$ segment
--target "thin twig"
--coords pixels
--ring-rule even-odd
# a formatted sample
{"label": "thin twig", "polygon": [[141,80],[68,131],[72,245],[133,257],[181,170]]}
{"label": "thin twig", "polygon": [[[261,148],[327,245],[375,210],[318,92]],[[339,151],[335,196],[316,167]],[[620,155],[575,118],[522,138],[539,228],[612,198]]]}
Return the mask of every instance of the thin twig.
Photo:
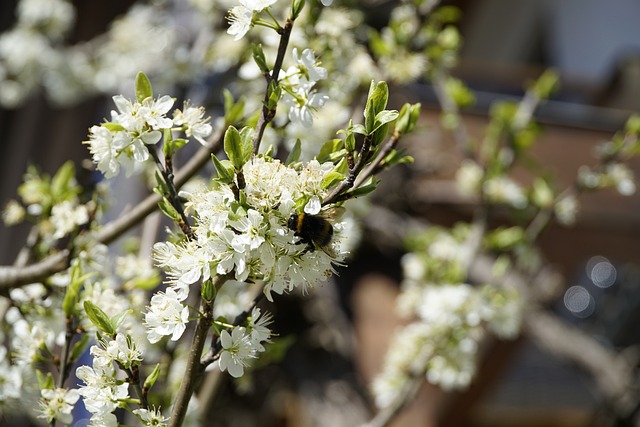
{"label": "thin twig", "polygon": [[[146,147],[154,160],[157,168],[161,174],[168,189],[168,194],[165,195],[172,206],[177,212],[180,218],[177,222],[183,232],[187,237],[187,239],[192,240],[195,236],[184,211],[183,204],[179,201],[178,192],[174,182],[174,176],[162,163],[155,149],[151,145]],[[168,158],[164,163],[170,166],[171,162]]]}
{"label": "thin twig", "polygon": [[260,144],[265,130],[267,126],[273,119],[276,113],[276,108],[269,108],[271,91],[270,88],[272,82],[275,82],[274,90],[278,83],[279,76],[287,49],[294,21],[290,17],[280,31],[280,40],[277,54],[272,71],[265,75],[267,85],[263,102],[262,112],[256,125],[256,129],[253,136],[253,153],[257,154],[259,150]]}
{"label": "thin twig", "polygon": [[389,138],[389,139],[382,147],[376,158],[372,162],[367,165],[357,177],[354,183],[354,188],[360,187],[370,176],[374,175],[380,171],[382,162],[386,157],[397,145],[399,141],[399,135],[396,133]]}
{"label": "thin twig", "polygon": [[347,191],[353,187],[356,179],[365,165],[366,160],[369,156],[372,142],[370,136],[365,136],[365,137],[354,166],[350,168],[348,176],[335,187],[323,200],[322,204],[326,205],[336,201],[339,196],[344,192]]}

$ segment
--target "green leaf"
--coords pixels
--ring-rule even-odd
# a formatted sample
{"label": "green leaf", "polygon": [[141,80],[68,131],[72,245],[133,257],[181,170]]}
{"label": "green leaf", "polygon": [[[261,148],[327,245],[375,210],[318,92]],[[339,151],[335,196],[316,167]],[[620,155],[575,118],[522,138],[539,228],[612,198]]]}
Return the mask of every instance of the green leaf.
{"label": "green leaf", "polygon": [[515,226],[506,228],[502,227],[492,231],[485,236],[485,243],[489,249],[496,250],[508,250],[524,240],[526,236],[524,230],[520,227]]}
{"label": "green leaf", "polygon": [[332,139],[334,140],[327,141],[321,148],[317,156],[316,157],[319,162],[322,163],[329,161],[333,158],[335,153],[342,149],[343,143],[342,139]]}
{"label": "green leaf", "polygon": [[344,175],[334,170],[332,170],[332,171],[326,174],[323,178],[321,182],[321,186],[324,190],[325,189],[329,188],[341,181],[345,178]]}
{"label": "green leaf", "polygon": [[165,158],[169,158],[173,156],[177,150],[184,146],[188,142],[186,139],[180,138],[174,139],[171,129],[167,128],[163,131],[164,138],[163,147],[163,151]]}
{"label": "green leaf", "polygon": [[240,134],[237,129],[233,126],[229,126],[224,136],[224,151],[236,170],[240,170],[243,166],[242,159],[243,159],[242,140]]}
{"label": "green leaf", "polygon": [[374,107],[374,103],[372,97],[375,90],[375,84],[373,80],[372,80],[369,91],[368,98],[366,103],[364,112],[365,124],[365,135],[368,135],[373,129],[375,122],[375,118],[376,112]]}
{"label": "green leaf", "polygon": [[375,179],[374,177],[370,177],[366,183],[355,189],[346,193],[349,199],[363,196],[368,194],[374,191],[382,180]]}
{"label": "green leaf", "polygon": [[125,129],[121,124],[117,123],[109,122],[107,122],[100,125],[105,128],[111,132],[116,133],[114,132],[124,131]]}
{"label": "green leaf", "polygon": [[389,124],[387,123],[375,128],[377,129],[372,133],[371,141],[371,146],[375,148],[375,147],[379,147],[386,137],[388,133]]}
{"label": "green leaf", "polygon": [[386,82],[382,81],[376,84],[372,81],[365,110],[365,128],[369,134],[373,131],[376,124],[376,116],[385,109],[388,101],[388,88]]}
{"label": "green leaf", "polygon": [[632,114],[628,119],[625,125],[625,130],[628,132],[635,134],[640,134],[640,116],[636,114]]}
{"label": "green leaf", "polygon": [[292,5],[292,9],[291,20],[295,20],[299,16],[303,9],[305,4],[305,0],[293,0]]}
{"label": "green leaf", "polygon": [[253,58],[256,63],[263,74],[268,74],[270,71],[266,61],[265,55],[261,44],[252,43],[252,50]]}
{"label": "green leaf", "polygon": [[346,159],[346,157],[342,157],[342,158],[334,168],[333,170],[337,172],[342,174],[343,176],[347,176],[349,172],[349,168],[348,163]]}
{"label": "green leaf", "polygon": [[384,110],[379,113],[378,113],[375,118],[377,128],[381,125],[389,123],[397,119],[399,115],[399,112],[395,110]]}
{"label": "green leaf", "polygon": [[252,129],[248,127],[243,128],[240,133],[234,126],[229,126],[224,137],[224,150],[236,170],[241,170],[244,164],[250,159],[252,152]]}
{"label": "green leaf", "polygon": [[78,360],[80,356],[84,353],[90,341],[88,334],[83,334],[80,339],[74,345],[71,350],[70,355],[70,361],[74,362],[74,361]]}
{"label": "green leaf", "polygon": [[82,285],[87,279],[96,273],[89,273],[79,277],[73,277],[72,273],[72,278],[66,290],[62,305],[63,312],[67,318],[74,316],[76,312],[76,306],[79,300],[79,295]]}
{"label": "green leaf", "polygon": [[144,99],[148,98],[153,97],[152,87],[149,79],[143,72],[139,72],[136,77],[135,82],[135,89],[136,97],[137,101],[141,103]]}
{"label": "green leaf", "polygon": [[36,373],[39,386],[40,390],[50,389],[54,389],[55,387],[55,383],[52,375],[51,372],[48,372],[45,377],[40,369],[36,369]]}
{"label": "green leaf", "polygon": [[553,205],[555,197],[553,191],[547,181],[541,177],[536,177],[533,183],[531,197],[533,202],[539,207],[544,209],[549,208]]}
{"label": "green leaf", "polygon": [[137,278],[127,281],[123,287],[128,290],[133,289],[152,290],[156,288],[160,284],[161,280],[161,276],[155,272],[154,274],[144,277]]}
{"label": "green leaf", "polygon": [[414,161],[413,157],[405,155],[405,150],[393,150],[382,160],[381,165],[385,168],[389,168],[395,166],[399,164],[409,163],[413,163]]}
{"label": "green leaf", "polygon": [[175,208],[169,201],[166,197],[163,197],[161,201],[158,204],[158,205],[160,209],[166,216],[174,221],[176,221],[180,220],[180,216],[176,209]]}
{"label": "green leaf", "polygon": [[289,165],[294,163],[297,162],[300,157],[301,153],[301,142],[299,138],[295,142],[294,146],[287,157],[286,162],[285,160],[285,165]]}
{"label": "green leaf", "polygon": [[116,329],[121,325],[125,318],[128,314],[133,312],[133,310],[129,309],[121,312],[115,315],[110,319],[111,323],[114,327],[114,329]]}
{"label": "green leaf", "polygon": [[275,80],[272,80],[268,87],[268,95],[269,93],[268,100],[266,106],[269,110],[275,110],[277,106],[278,101],[280,100],[282,91],[281,87],[277,84]]}
{"label": "green leaf", "polygon": [[220,181],[227,184],[232,182],[234,178],[233,166],[229,160],[225,160],[221,161],[212,153],[212,160],[214,164],[217,173]]}
{"label": "green leaf", "polygon": [[235,102],[231,93],[228,89],[224,89],[223,93],[224,99],[225,123],[228,125],[233,124],[239,122],[242,117],[244,113],[245,103],[243,99],[240,99],[236,102]]}
{"label": "green leaf", "polygon": [[542,99],[547,99],[559,85],[559,77],[557,73],[553,70],[549,69],[544,72],[538,79],[535,83],[533,87],[534,92]]}
{"label": "green leaf", "polygon": [[391,55],[393,48],[388,40],[382,37],[378,31],[371,29],[369,39],[370,39],[369,46],[372,52],[378,57],[387,57]]}
{"label": "green leaf", "polygon": [[164,196],[164,195],[169,193],[169,188],[164,179],[159,172],[156,169],[155,173],[155,177],[157,186],[156,186],[154,190],[159,193],[159,194]]}
{"label": "green leaf", "polygon": [[242,151],[242,166],[249,161],[253,152],[253,133],[254,129],[250,127],[246,126],[240,131],[240,134],[242,143],[241,147]]}
{"label": "green leaf", "polygon": [[354,134],[355,133],[363,135],[367,135],[369,134],[366,129],[364,125],[360,124],[356,124],[355,126],[354,124],[351,130]]}
{"label": "green leaf", "polygon": [[421,105],[420,103],[412,104],[405,103],[400,111],[398,119],[396,123],[396,128],[401,135],[407,134],[413,130],[418,122]]}
{"label": "green leaf", "polygon": [[348,153],[352,153],[354,152],[356,148],[356,144],[355,135],[353,131],[351,131],[347,133],[345,140],[345,148]]}
{"label": "green leaf", "polygon": [[67,161],[61,166],[53,177],[51,183],[51,193],[54,199],[60,201],[65,195],[68,191],[71,186],[71,182],[75,175],[75,167],[72,161]]}
{"label": "green leaf", "polygon": [[216,289],[211,280],[209,279],[204,282],[202,286],[201,295],[204,300],[208,302],[212,302],[215,298],[216,294]]}
{"label": "green leaf", "polygon": [[275,148],[273,144],[269,144],[264,150],[262,153],[264,157],[270,158],[273,159],[274,157],[275,152]]}
{"label": "green leaf", "polygon": [[445,82],[445,90],[449,96],[454,102],[458,107],[463,108],[468,107],[474,104],[476,100],[475,96],[469,89],[461,80],[452,77],[448,77]]}
{"label": "green leaf", "polygon": [[109,318],[106,313],[97,306],[90,301],[84,301],[84,306],[85,312],[92,323],[100,330],[112,337],[114,336],[116,331],[114,326]]}
{"label": "green leaf", "polygon": [[158,379],[160,372],[160,363],[156,364],[152,372],[147,377],[144,382],[143,389],[144,390],[150,390]]}

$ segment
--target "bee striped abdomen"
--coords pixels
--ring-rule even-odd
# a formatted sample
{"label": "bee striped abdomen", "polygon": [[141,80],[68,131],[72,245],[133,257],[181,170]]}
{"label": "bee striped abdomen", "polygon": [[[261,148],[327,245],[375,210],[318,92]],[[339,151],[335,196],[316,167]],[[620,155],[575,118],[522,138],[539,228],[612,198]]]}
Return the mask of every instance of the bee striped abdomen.
{"label": "bee striped abdomen", "polygon": [[302,230],[302,235],[307,236],[316,244],[322,248],[330,243],[333,236],[333,227],[330,222],[320,217],[311,215],[301,215],[303,219],[300,230]]}

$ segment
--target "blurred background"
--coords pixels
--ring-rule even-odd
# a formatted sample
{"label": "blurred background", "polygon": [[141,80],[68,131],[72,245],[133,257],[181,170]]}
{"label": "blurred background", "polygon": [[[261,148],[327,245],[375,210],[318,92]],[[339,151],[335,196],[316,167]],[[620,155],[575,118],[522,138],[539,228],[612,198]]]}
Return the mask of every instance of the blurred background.
{"label": "blurred background", "polygon": [[[466,82],[477,96],[477,104],[464,112],[464,122],[472,136],[481,137],[492,101],[523,96],[523,86],[552,66],[562,79],[560,91],[535,114],[545,131],[533,150],[537,160],[556,176],[560,188],[571,183],[580,165],[594,163],[593,148],[622,128],[629,115],[640,110],[640,2],[629,0],[462,0],[441,2],[462,9],[460,28],[464,42],[459,63],[453,74]],[[621,197],[611,190],[584,195],[577,224],[570,229],[552,225],[540,238],[543,255],[565,278],[566,287],[549,308],[568,325],[577,327],[610,351],[626,350],[618,356],[640,361],[640,195]],[[478,380],[465,392],[445,393],[426,384],[415,402],[396,421],[393,426],[500,426],[572,427],[600,425],[605,407],[600,388],[592,376],[568,360],[556,356],[527,333],[514,342],[488,342]],[[341,388],[338,378],[365,387],[381,365],[388,339],[399,322],[392,311],[400,277],[401,248],[390,248],[365,240],[351,267],[340,274],[337,291],[324,287],[317,294],[338,305],[347,341],[354,340],[352,357],[327,356],[300,362],[308,354],[290,355],[300,369],[290,371],[291,403],[275,425],[351,425],[346,423],[308,424],[303,414],[341,405],[340,400],[356,402],[358,398]],[[105,116],[106,97],[95,97],[68,108],[53,107],[38,93],[25,104],[14,109],[0,109],[0,207],[13,197],[29,162],[52,174],[68,158],[79,162],[89,156],[81,141],[86,140],[87,129]],[[423,103],[425,129],[413,139],[422,141],[416,150],[406,145],[417,161],[407,176],[389,176],[390,188],[404,188],[394,193],[394,205],[432,223],[447,225],[470,218],[471,207],[449,191],[453,175],[461,158],[450,135],[440,127],[439,110],[432,88],[425,82],[408,87],[404,95]],[[118,0],[109,2],[74,2],[78,14],[70,42],[85,40],[102,33],[113,18],[127,10],[132,1]],[[26,228],[0,226],[0,265],[11,264],[26,235]],[[312,379],[335,386],[328,395],[315,391],[302,368],[332,363],[332,374]],[[16,1],[0,2],[0,31],[12,26]],[[289,330],[301,314],[282,309],[282,331]],[[390,1],[370,0],[366,5],[383,17]],[[637,425],[633,415],[613,422],[618,426]],[[368,411],[368,403],[354,403],[350,409]],[[637,177],[640,173],[640,162],[630,164]],[[326,403],[329,394],[336,402]]]}

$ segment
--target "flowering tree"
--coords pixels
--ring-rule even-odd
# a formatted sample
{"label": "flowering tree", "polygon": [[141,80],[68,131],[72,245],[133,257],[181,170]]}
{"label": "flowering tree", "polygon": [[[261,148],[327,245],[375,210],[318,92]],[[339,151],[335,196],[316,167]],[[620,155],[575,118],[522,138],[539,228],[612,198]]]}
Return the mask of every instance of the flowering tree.
{"label": "flowering tree", "polygon": [[[188,18],[199,24],[186,29],[179,21],[180,2],[135,5],[101,37],[76,46],[64,45],[64,36],[73,23],[73,7],[66,1],[23,0],[19,4],[16,26],[0,37],[0,102],[16,106],[40,86],[55,103],[67,104],[97,93],[131,92],[113,97],[111,116],[90,128],[85,144],[103,180],[90,189],[79,185],[73,163],[65,163],[52,178],[31,167],[18,191],[21,200],[8,203],[3,213],[6,224],[33,220],[35,239],[27,245],[16,266],[0,268],[4,323],[0,399],[7,411],[21,404],[51,425],[73,423],[73,410],[81,397],[95,427],[128,424],[181,426],[193,422],[200,377],[214,369],[239,379],[260,359],[286,350],[286,340],[271,331],[273,316],[260,304],[290,292],[309,290],[349,264],[349,255],[358,245],[357,199],[376,191],[379,173],[412,160],[397,144],[418,125],[420,103],[390,107],[388,82],[402,85],[424,76],[433,82],[442,107],[444,124],[456,135],[464,159],[457,173],[459,192],[476,198],[473,220],[450,229],[421,223],[396,235],[408,235],[399,311],[412,321],[397,333],[383,370],[370,388],[379,412],[369,425],[386,425],[413,396],[423,379],[447,389],[466,387],[476,371],[477,349],[488,332],[507,339],[519,335],[527,301],[535,301],[528,287],[544,266],[534,247],[537,237],[550,221],[574,222],[580,193],[613,185],[623,196],[636,190],[625,161],[638,152],[639,120],[631,118],[626,129],[602,147],[599,165],[581,168],[573,186],[560,191],[541,175],[525,187],[510,176],[514,166],[525,158],[537,132],[532,113],[557,85],[554,73],[545,73],[520,102],[496,105],[484,141],[473,145],[457,112],[473,100],[473,94],[449,74],[460,43],[453,9],[418,0],[399,3],[382,31],[365,26],[361,10],[336,8],[328,1],[243,0],[237,2],[189,1]],[[152,246],[152,257],[143,257],[150,249],[139,246],[120,254],[107,246],[158,208],[173,224]],[[110,180],[142,176],[154,192],[112,222],[103,222]],[[222,76],[231,82],[215,88],[225,104],[217,114],[186,99],[179,107],[169,92],[179,86],[196,86],[212,76]],[[527,215],[515,226],[491,228],[488,222],[490,208]],[[197,174],[207,163],[213,171],[211,177]],[[184,151],[192,154],[179,168]],[[410,224],[395,217],[393,224]]]}

